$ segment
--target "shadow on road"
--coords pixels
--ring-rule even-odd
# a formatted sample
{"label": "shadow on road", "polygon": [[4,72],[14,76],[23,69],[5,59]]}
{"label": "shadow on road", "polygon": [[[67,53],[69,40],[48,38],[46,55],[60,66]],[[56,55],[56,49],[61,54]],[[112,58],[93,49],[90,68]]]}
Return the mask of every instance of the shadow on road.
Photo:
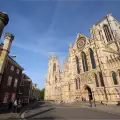
{"label": "shadow on road", "polygon": [[41,120],[43,119],[44,120],[50,120],[48,119],[52,120],[61,119],[64,119],[60,117],[56,117],[50,116],[51,117],[46,117],[36,118],[32,118],[34,119],[38,120],[36,119]]}
{"label": "shadow on road", "polygon": [[26,110],[30,110],[38,108],[45,106],[47,105],[43,105],[46,103],[43,101],[39,101],[41,102],[34,101],[36,102],[31,103],[27,105],[26,105],[22,108],[21,108],[20,112],[21,110],[20,114],[24,113]]}
{"label": "shadow on road", "polygon": [[30,116],[24,118],[28,119],[33,117],[44,113],[50,111],[54,109],[55,108],[50,108],[50,109],[40,112]]}

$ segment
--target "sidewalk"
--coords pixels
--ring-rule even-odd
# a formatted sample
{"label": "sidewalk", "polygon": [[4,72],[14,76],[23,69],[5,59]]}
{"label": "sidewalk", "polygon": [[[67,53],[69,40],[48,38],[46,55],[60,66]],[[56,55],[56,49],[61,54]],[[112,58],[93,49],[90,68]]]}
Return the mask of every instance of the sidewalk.
{"label": "sidewalk", "polygon": [[26,119],[31,118],[42,113],[52,110],[54,108],[50,108],[52,107],[50,106],[43,105],[38,108],[29,110],[28,110],[23,113],[22,113],[21,117],[24,118],[28,118]]}
{"label": "sidewalk", "polygon": [[21,108],[20,113],[13,113],[11,109],[11,112],[7,113],[9,112],[4,112],[1,114],[0,115],[0,119],[9,118],[21,118],[21,114],[25,112],[23,111],[25,111],[29,109],[33,109],[37,107],[38,105],[38,101],[36,101],[34,102],[24,106],[25,107]]}
{"label": "sidewalk", "polygon": [[92,109],[105,112],[115,114],[119,114],[120,116],[120,106],[114,105],[103,105],[99,103],[96,103],[96,107],[95,108],[94,103],[92,107],[91,108],[88,102],[84,103],[80,102],[82,103],[75,103],[71,105],[74,106],[81,107],[85,108]]}

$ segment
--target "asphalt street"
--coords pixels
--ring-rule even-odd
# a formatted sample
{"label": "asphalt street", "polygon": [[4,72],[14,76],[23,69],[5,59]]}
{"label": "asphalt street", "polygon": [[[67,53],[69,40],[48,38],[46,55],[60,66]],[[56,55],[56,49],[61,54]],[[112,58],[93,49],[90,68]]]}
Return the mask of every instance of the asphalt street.
{"label": "asphalt street", "polygon": [[[36,119],[40,120],[44,119],[45,120],[80,120],[87,119],[85,120],[90,119],[118,119],[118,120],[120,119],[120,115],[116,114],[106,113],[108,112],[98,111],[96,110],[91,108],[91,109],[80,107],[71,106],[65,105],[61,105],[49,104],[45,104],[41,106],[40,105],[40,109],[39,107],[35,109],[34,108],[34,112],[35,114],[29,114],[29,111],[26,113],[27,115],[26,119],[29,120],[38,120]],[[42,112],[39,110],[43,109]],[[35,113],[35,111],[39,111],[37,112]]]}

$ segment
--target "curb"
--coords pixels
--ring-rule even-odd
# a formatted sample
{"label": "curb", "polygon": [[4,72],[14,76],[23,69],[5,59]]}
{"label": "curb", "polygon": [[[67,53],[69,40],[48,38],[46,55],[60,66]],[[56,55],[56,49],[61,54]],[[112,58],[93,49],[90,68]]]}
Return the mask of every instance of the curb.
{"label": "curb", "polygon": [[31,118],[38,114],[38,113],[41,114],[53,109],[55,108],[47,108],[47,109],[39,111],[40,112],[36,112],[36,113],[25,117],[25,113],[28,113],[28,111],[26,111],[20,115],[22,119],[27,118],[25,119]]}
{"label": "curb", "polygon": [[15,118],[21,118],[20,114],[16,113],[10,113],[6,114],[0,114],[0,119],[9,119],[12,118],[10,119]]}

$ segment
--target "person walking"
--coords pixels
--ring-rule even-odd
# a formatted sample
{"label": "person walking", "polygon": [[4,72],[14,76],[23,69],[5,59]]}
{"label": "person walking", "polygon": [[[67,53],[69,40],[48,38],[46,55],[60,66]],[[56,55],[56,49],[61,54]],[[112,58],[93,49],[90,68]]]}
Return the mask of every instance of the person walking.
{"label": "person walking", "polygon": [[13,104],[13,112],[15,113],[17,109],[17,100],[15,100]]}
{"label": "person walking", "polygon": [[90,106],[91,108],[92,106],[92,93],[88,93],[89,100]]}

